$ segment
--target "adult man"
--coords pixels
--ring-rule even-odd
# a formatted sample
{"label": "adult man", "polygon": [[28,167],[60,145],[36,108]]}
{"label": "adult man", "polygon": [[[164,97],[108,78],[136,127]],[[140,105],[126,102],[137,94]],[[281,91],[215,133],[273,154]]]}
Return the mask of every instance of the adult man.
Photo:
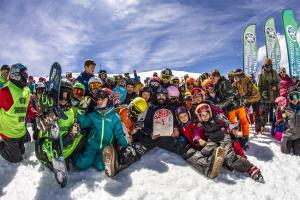
{"label": "adult man", "polygon": [[108,79],[107,75],[107,71],[102,69],[102,71],[101,69],[98,73],[98,77],[101,79],[102,83],[102,88],[107,88],[112,90],[113,88],[114,90],[114,85],[113,81],[109,80],[111,79]]}
{"label": "adult man", "polygon": [[13,64],[11,68],[9,75],[9,80],[0,91],[0,153],[2,157],[10,162],[19,162],[23,159],[23,155],[25,151],[23,139],[26,133],[26,128],[25,124],[26,120],[26,116],[34,117],[37,113],[32,108],[30,102],[30,92],[27,86],[27,78],[28,80],[27,68],[22,64]]}
{"label": "adult man", "polygon": [[127,79],[125,82],[126,92],[127,90],[126,100],[125,98],[124,104],[129,105],[132,100],[136,97],[137,97],[137,95],[135,91],[135,85],[133,79]]}
{"label": "adult man", "polygon": [[0,74],[0,88],[2,88],[4,84],[8,81],[8,77],[10,69],[9,65],[4,65],[1,67]]}
{"label": "adult man", "polygon": [[247,147],[246,142],[248,141],[249,133],[249,122],[248,122],[246,110],[241,101],[243,101],[242,100],[236,89],[234,89],[229,80],[225,79],[225,77],[221,76],[219,71],[218,70],[214,70],[211,74],[212,80],[220,100],[219,104],[218,105],[226,112],[224,113],[228,113],[228,118],[231,123],[236,124],[236,117],[239,119],[241,126],[243,137],[245,139],[244,148]]}
{"label": "adult man", "polygon": [[263,128],[268,121],[268,116],[269,118],[269,122],[273,122],[273,111],[275,104],[275,100],[279,95],[279,78],[278,74],[276,70],[272,69],[272,60],[267,58],[268,59],[265,59],[263,67],[261,73],[259,74],[258,87],[261,96],[261,100],[263,104],[263,121],[262,126]]}
{"label": "adult man", "polygon": [[96,66],[96,62],[92,60],[89,59],[85,61],[84,64],[85,71],[84,72],[80,72],[82,73],[77,77],[77,81],[78,81],[85,85],[85,88],[87,92],[88,90],[88,83],[90,78],[93,77],[94,77],[94,71]]}

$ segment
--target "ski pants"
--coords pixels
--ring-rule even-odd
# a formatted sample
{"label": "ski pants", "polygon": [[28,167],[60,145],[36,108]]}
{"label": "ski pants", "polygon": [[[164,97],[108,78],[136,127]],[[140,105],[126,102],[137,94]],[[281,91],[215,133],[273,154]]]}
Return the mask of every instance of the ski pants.
{"label": "ski pants", "polygon": [[10,162],[15,163],[22,161],[23,157],[24,152],[25,154],[25,149],[24,145],[23,138],[18,138],[20,139],[4,139],[4,140],[0,142],[0,153],[2,157],[6,160]]}
{"label": "ski pants", "polygon": [[236,118],[237,116],[239,121],[240,121],[242,133],[244,137],[248,137],[249,135],[249,124],[247,116],[247,113],[245,108],[244,106],[239,108],[228,112],[228,118],[231,123],[236,124]]}
{"label": "ski pants", "polygon": [[262,117],[261,117],[259,109],[260,109],[260,102],[256,102],[251,104],[253,109],[255,122],[255,128],[256,132],[257,132],[261,131],[262,123]]}
{"label": "ski pants", "polygon": [[262,126],[264,127],[268,122],[268,120],[271,124],[273,120],[274,110],[275,104],[273,103],[263,103],[263,115]]}
{"label": "ski pants", "polygon": [[292,152],[293,152],[294,155],[300,155],[300,138],[298,139],[294,139],[296,140],[289,139],[289,138],[284,136],[281,142],[281,152],[284,153],[288,154]]}
{"label": "ski pants", "polygon": [[74,156],[74,166],[81,170],[87,169],[93,165],[100,171],[104,170],[104,164],[102,156],[102,150],[96,149],[92,147],[89,145],[87,145],[81,154],[79,154],[76,156]]}

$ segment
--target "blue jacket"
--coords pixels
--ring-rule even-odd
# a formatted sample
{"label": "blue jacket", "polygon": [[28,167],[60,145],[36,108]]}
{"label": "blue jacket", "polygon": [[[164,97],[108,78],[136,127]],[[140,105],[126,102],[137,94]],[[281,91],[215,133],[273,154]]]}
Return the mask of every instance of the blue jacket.
{"label": "blue jacket", "polygon": [[119,117],[116,113],[114,107],[112,107],[107,109],[107,111],[103,113],[99,111],[94,111],[90,113],[82,115],[77,115],[77,120],[79,121],[81,128],[85,128],[90,127],[91,129],[88,136],[88,145],[94,149],[103,150],[107,145],[113,145],[114,140],[120,146],[127,146],[128,142],[122,127],[121,121]]}
{"label": "blue jacket", "polygon": [[83,84],[84,84],[86,91],[90,90],[89,89],[88,83],[90,78],[95,76],[92,74],[92,75],[85,72],[85,71],[81,73],[76,79],[78,81]]}

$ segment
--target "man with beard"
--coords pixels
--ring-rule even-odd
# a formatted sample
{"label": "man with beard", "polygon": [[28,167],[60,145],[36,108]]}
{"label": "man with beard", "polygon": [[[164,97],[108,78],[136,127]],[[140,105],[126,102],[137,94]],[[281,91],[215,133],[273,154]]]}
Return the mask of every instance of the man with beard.
{"label": "man with beard", "polygon": [[[156,92],[156,98],[154,103],[149,109],[147,113],[146,118],[144,122],[144,128],[140,131],[134,134],[134,140],[141,143],[145,148],[145,152],[155,147],[158,147],[177,154],[179,155],[195,168],[198,171],[202,173],[206,176],[210,178],[214,178],[218,176],[220,170],[223,162],[220,162],[220,160],[224,160],[224,153],[218,151],[214,151],[211,157],[208,159],[203,160],[201,152],[192,148],[185,140],[181,140],[181,137],[179,137],[179,130],[177,126],[177,122],[175,118],[175,112],[174,107],[168,105],[167,99],[168,91],[164,87],[159,87]],[[165,109],[171,111],[173,120],[173,131],[171,136],[161,136],[159,132],[155,132],[153,123],[155,114],[161,110],[161,109]]]}

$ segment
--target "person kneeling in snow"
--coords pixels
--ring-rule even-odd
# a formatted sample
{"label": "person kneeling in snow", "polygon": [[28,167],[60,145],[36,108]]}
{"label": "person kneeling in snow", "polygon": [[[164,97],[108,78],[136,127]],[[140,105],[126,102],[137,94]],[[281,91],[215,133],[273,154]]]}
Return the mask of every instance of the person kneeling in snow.
{"label": "person kneeling in snow", "polygon": [[290,101],[289,106],[287,106],[285,110],[286,114],[287,122],[287,128],[283,135],[283,137],[281,145],[281,152],[289,154],[293,150],[294,155],[300,155],[300,92],[296,91],[294,91],[288,94],[289,100]]}
{"label": "person kneeling in snow", "polygon": [[[82,153],[75,156],[74,161],[74,165],[79,169],[86,169],[93,165],[100,171],[105,170],[106,175],[110,177],[114,176],[117,172],[119,168],[118,163],[118,156],[114,146],[115,142],[121,149],[128,147],[128,142],[124,133],[121,122],[120,117],[116,114],[111,95],[106,89],[101,89],[96,92],[97,105],[94,111],[87,114],[78,114],[77,119],[80,124],[81,128],[85,128],[90,127],[91,129],[88,135],[87,144],[85,148]],[[130,149],[129,154],[127,158],[130,156],[134,156],[135,153],[133,149]],[[127,153],[127,151],[122,151],[123,153]]]}
{"label": "person kneeling in snow", "polygon": [[26,133],[26,115],[34,118],[36,115],[36,111],[32,107],[30,103],[30,91],[27,86],[27,77],[28,79],[27,68],[22,64],[15,64],[11,66],[9,74],[9,81],[5,83],[3,88],[0,89],[0,155],[6,160],[14,163],[19,162],[23,159],[23,155],[25,151],[24,142],[24,137]]}
{"label": "person kneeling in snow", "polygon": [[275,102],[277,106],[277,107],[274,114],[274,119],[272,123],[271,133],[274,138],[279,141],[281,141],[282,137],[283,134],[286,129],[286,116],[285,109],[287,105],[287,101],[285,97],[281,96],[276,98]]}
{"label": "person kneeling in snow", "polygon": [[[201,154],[198,159],[204,162],[209,160],[213,153],[217,151],[216,158],[218,163],[217,167],[221,165],[222,166],[223,162],[226,167],[231,170],[235,170],[241,172],[248,172],[251,178],[259,182],[264,182],[263,176],[261,174],[260,170],[246,159],[236,154],[232,145],[231,137],[226,131],[226,123],[223,117],[212,112],[210,105],[203,103],[198,105],[195,112],[200,123],[202,128],[204,129],[205,135],[208,139],[206,143],[203,143],[204,147],[200,150]],[[233,130],[237,131],[236,129]]]}

